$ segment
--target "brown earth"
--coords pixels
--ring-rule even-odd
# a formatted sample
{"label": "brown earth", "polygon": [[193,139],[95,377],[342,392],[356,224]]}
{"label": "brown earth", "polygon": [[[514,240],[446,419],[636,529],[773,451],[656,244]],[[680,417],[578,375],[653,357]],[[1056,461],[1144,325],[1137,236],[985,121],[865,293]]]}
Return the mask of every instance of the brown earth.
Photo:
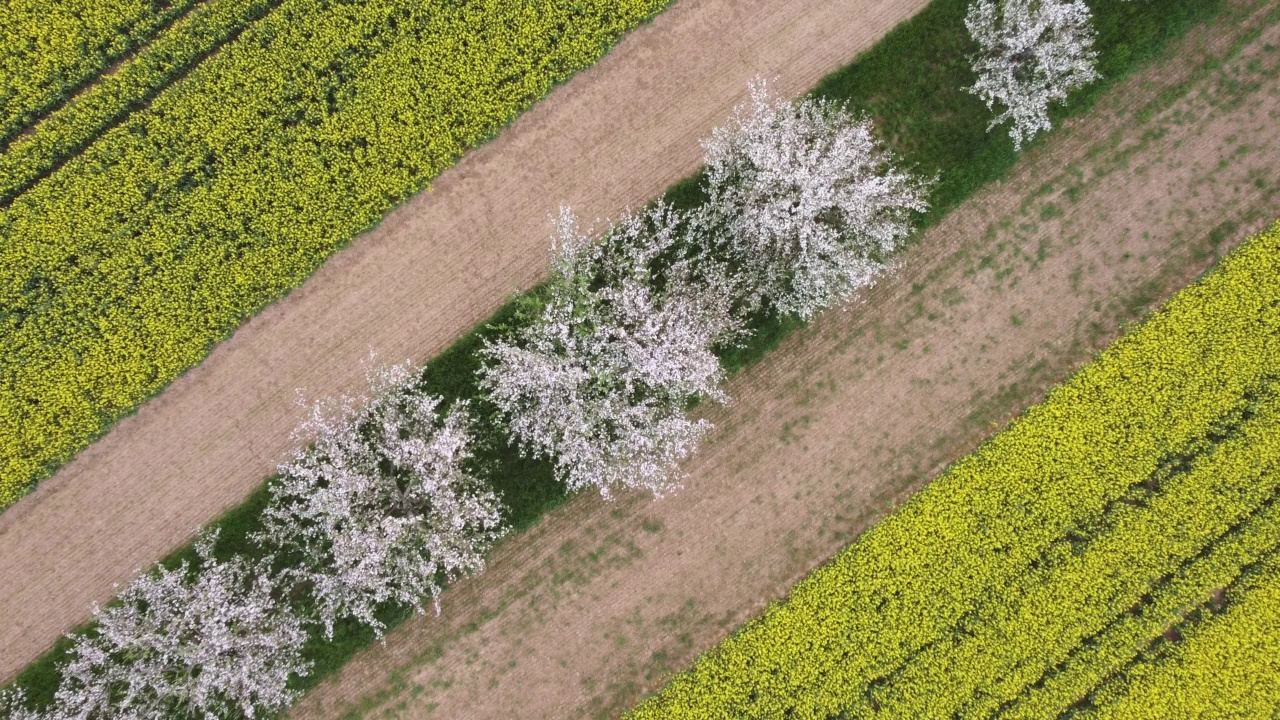
{"label": "brown earth", "polygon": [[511,293],[532,286],[543,272],[551,216],[562,202],[572,203],[584,217],[615,216],[626,206],[640,206],[695,169],[702,158],[698,141],[745,96],[746,84],[755,74],[776,78],[778,92],[798,95],[925,5],[925,0],[681,0],[651,23],[628,36],[602,61],[550,95],[489,144],[473,152],[425,193],[389,215],[379,228],[337,255],[299,289],[252,320],[196,367],[0,517],[0,681],[47,649],[60,633],[87,618],[91,602],[107,600],[114,584],[191,538],[196,528],[246,497],[293,447],[288,436],[304,413],[294,400],[298,387],[314,398],[349,391],[362,383],[361,363],[373,347],[386,360],[430,358],[491,313]]}
{"label": "brown earth", "polygon": [[[531,718],[613,717],[747,619],[899,501],[1088,359],[1130,323],[1194,278],[1236,243],[1280,214],[1275,198],[1280,152],[1280,27],[1244,9],[1275,6],[1259,0],[1236,0],[1233,14],[1182,42],[1153,70],[1114,89],[1095,109],[1028,153],[1008,180],[984,190],[906,252],[902,267],[849,312],[829,312],[731,385],[732,407],[708,411],[721,428],[691,467],[686,490],[659,502],[631,496],[611,504],[584,494],[548,516],[540,526],[500,546],[484,575],[447,590],[440,615],[411,620],[312,693],[291,713],[294,718],[348,717]],[[1204,57],[1228,57],[1241,50],[1221,71],[1198,70]]]}

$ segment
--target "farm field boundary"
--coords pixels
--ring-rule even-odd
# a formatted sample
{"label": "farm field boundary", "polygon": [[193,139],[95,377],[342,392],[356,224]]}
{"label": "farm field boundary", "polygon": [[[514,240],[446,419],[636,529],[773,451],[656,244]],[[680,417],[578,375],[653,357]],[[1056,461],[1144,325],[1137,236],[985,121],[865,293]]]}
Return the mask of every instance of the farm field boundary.
{"label": "farm field boundary", "polygon": [[[546,509],[562,501],[563,497],[549,480],[549,471],[539,464],[519,459],[507,448],[499,445],[500,454],[492,459],[500,464],[497,483],[512,510],[512,521],[519,527],[530,523]],[[472,353],[480,338],[470,337],[445,355],[429,369],[429,390],[450,397],[472,397],[476,393],[470,382],[476,359]],[[975,109],[969,117],[959,118],[952,130],[968,131],[967,142],[975,136],[987,139],[986,152],[981,152],[969,163],[985,163],[979,171],[961,164],[955,167],[971,171],[955,173],[964,182],[975,182],[974,177],[992,177],[1003,171],[1013,158],[1002,137],[988,137],[984,131],[984,109],[973,102]],[[964,5],[934,5],[933,13],[922,15],[923,21],[918,24],[924,33],[947,33],[941,36],[925,36],[928,45],[941,50],[944,59],[955,60],[955,55],[964,53],[964,47],[937,41],[956,38],[950,23],[958,17],[956,10]],[[897,145],[912,159],[924,164],[938,164],[947,169],[947,163],[958,163],[956,156],[932,147],[911,146],[910,141],[932,131],[924,122],[896,131]],[[897,64],[882,54],[873,53],[850,69],[828,80],[818,91],[844,81],[844,91],[855,96],[866,89],[857,81],[850,83],[848,76],[858,77],[859,69],[864,71],[868,60],[882,73]],[[329,650],[318,651],[321,667],[333,667],[354,648],[370,640],[366,633],[348,627],[349,637],[343,637]],[[243,548],[242,537],[252,525],[260,495],[233,516],[232,529],[223,531],[229,542],[224,547]],[[1175,14],[1156,23],[1156,29],[1163,33],[1167,42],[1198,16],[1190,4],[1183,9],[1183,15]],[[764,328],[762,342],[745,356],[731,359],[731,365],[739,366],[762,354],[763,348],[778,340],[779,327]],[[1100,23],[1103,28],[1116,26],[1121,20],[1142,27],[1143,14],[1130,14]],[[875,74],[862,82],[892,87],[901,81],[897,77]],[[690,193],[690,183],[686,183],[673,193],[679,202],[696,201],[696,193]],[[904,46],[919,45],[920,38],[899,32],[897,41]],[[924,88],[915,88],[915,95],[909,99],[918,102],[937,93]],[[958,192],[956,181],[942,185],[941,198]],[[956,81],[955,95],[959,95],[959,78],[947,78],[944,82]],[[887,101],[902,105],[903,97],[888,97]],[[308,683],[325,674],[319,672]],[[401,619],[403,615],[392,615],[388,618]],[[1130,56],[1130,64],[1139,60]]]}
{"label": "farm field boundary", "polygon": [[[446,591],[442,616],[410,620],[310,693],[290,715],[299,718],[572,716],[614,718],[672,671],[679,670],[852,539],[895,500],[924,483],[1114,336],[1118,322],[1134,319],[1195,277],[1212,259],[1274,215],[1276,192],[1267,179],[1278,153],[1268,150],[1280,88],[1276,81],[1278,32],[1273,26],[1231,60],[1236,28],[1225,23],[1208,32],[1197,32],[1168,59],[1101,101],[1098,113],[1076,120],[1025,159],[1015,177],[984,190],[928,232],[905,257],[901,273],[885,279],[852,314],[832,313],[784,341],[781,349],[731,383],[732,408],[706,410],[722,430],[690,467],[692,481],[681,495],[655,503],[639,497],[611,505],[580,496],[495,552],[485,574]],[[1213,71],[1195,73],[1199,51]]]}
{"label": "farm field boundary", "polygon": [[[911,716],[1052,717],[1087,703],[1093,688],[1139,659],[1142,645],[1156,643],[1187,609],[1207,604],[1215,590],[1231,589],[1247,568],[1280,557],[1280,496],[1280,229],[1280,223],[1231,254],[1210,276],[1189,288],[971,455],[962,459],[905,505],[795,587],[787,600],[740,630],[627,717],[632,718]],[[1140,633],[1124,626],[1136,616],[1143,621]]]}
{"label": "farm field boundary", "polygon": [[457,161],[464,152],[489,139],[558,83],[596,61],[621,35],[663,8],[669,0],[523,4],[469,0],[463,3],[386,0],[356,4],[309,0],[288,0],[38,184],[0,211],[0,415],[0,506],[10,504],[145,400],[202,359],[243,321],[300,283],[332,254]]}

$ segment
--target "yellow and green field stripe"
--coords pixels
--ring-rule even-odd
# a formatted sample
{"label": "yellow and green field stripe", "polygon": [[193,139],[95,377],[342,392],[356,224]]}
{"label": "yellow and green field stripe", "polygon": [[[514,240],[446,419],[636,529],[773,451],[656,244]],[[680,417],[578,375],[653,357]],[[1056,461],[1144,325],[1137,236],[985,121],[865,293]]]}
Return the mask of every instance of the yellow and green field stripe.
{"label": "yellow and green field stripe", "polygon": [[7,206],[13,199],[62,162],[85,147],[113,124],[140,108],[165,87],[243,29],[247,24],[263,15],[281,0],[204,0],[109,74],[103,77],[32,127],[30,132],[14,139],[0,156],[0,207]]}
{"label": "yellow and green field stripe", "polygon": [[1136,613],[1125,613],[1047,672],[1042,680],[1025,689],[1016,700],[1006,703],[995,716],[1012,720],[1058,717],[1080,703],[1082,698],[1090,698],[1112,678],[1134,676],[1131,664],[1138,660],[1146,649],[1173,629],[1183,624],[1189,616],[1204,612],[1225,589],[1234,588],[1242,574],[1258,564],[1275,559],[1280,543],[1280,503],[1273,502],[1212,548],[1204,558],[1188,564],[1152,593],[1152,598]]}
{"label": "yellow and green field stripe", "polygon": [[1280,555],[1272,555],[1252,576],[1226,593],[1226,609],[1191,626],[1180,641],[1169,645],[1166,651],[1135,667],[1108,687],[1080,717],[1089,720],[1160,720],[1164,718],[1275,718],[1280,711],[1280,614]]}
{"label": "yellow and green field stripe", "polygon": [[199,0],[176,0],[169,2],[154,0],[6,0],[0,16],[0,150],[41,114],[50,110],[86,82],[90,82],[113,62],[146,41],[166,24],[186,11]]}

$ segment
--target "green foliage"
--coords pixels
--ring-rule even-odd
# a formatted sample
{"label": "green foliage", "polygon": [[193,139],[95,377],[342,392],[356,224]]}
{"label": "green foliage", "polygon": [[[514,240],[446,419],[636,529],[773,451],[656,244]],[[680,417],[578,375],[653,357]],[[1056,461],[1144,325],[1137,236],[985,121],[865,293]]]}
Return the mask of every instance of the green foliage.
{"label": "green foliage", "polygon": [[772,606],[630,714],[632,720],[722,717],[753,718],[1054,716],[1087,699],[1094,688],[1135,661],[1187,612],[1276,552],[1280,471],[1280,223],[1227,258],[1217,270],[1180,294],[997,436],[957,463],[899,510],[793,588],[788,602]]}
{"label": "green foliage", "polygon": [[451,164],[467,149],[487,139],[552,86],[597,59],[621,34],[663,7],[667,0],[511,3],[498,0],[422,3],[405,0],[378,0],[356,4],[316,0],[288,0],[152,101],[0,212],[0,367],[0,505],[8,504],[121,416],[194,364],[247,317],[306,278],[325,258]]}
{"label": "green foliage", "polygon": [[112,62],[125,55],[193,5],[197,0],[160,1],[156,0],[8,0],[0,17],[0,149],[40,115],[68,98],[78,87],[92,79]]}

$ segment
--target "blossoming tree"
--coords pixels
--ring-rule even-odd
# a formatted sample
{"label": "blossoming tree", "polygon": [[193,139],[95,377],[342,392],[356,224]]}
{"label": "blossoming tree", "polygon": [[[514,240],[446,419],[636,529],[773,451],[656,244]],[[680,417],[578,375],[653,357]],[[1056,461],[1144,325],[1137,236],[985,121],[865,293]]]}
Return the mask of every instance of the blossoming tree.
{"label": "blossoming tree", "polygon": [[173,571],[161,568],[132,582],[119,596],[117,604],[95,610],[96,627],[91,633],[76,638],[51,710],[34,717],[84,720],[255,717],[287,707],[297,696],[286,684],[291,675],[305,675],[309,669],[300,652],[306,637],[301,621],[278,601],[277,580],[264,565],[252,564],[238,557],[222,563],[211,555],[216,534],[206,533],[196,543],[199,571],[184,563]]}
{"label": "blossoming tree", "polygon": [[1094,34],[1089,7],[1081,0],[977,0],[968,10],[965,22],[970,33],[979,45],[981,51],[971,60],[978,80],[969,90],[980,97],[991,110],[1000,104],[1005,110],[992,120],[991,129],[1011,120],[1010,134],[1017,149],[1039,132],[1052,128],[1047,109],[1051,103],[1065,100],[1070,92],[1100,78],[1095,67],[1097,53],[1093,50]]}
{"label": "blossoming tree", "polygon": [[407,363],[371,371],[369,397],[317,404],[297,435],[312,442],[281,467],[258,539],[291,561],[283,575],[302,583],[314,598],[318,617],[330,637],[337,619],[350,616],[382,633],[376,610],[388,602],[411,606],[421,612],[424,598],[437,599],[442,578],[451,580],[483,569],[483,553],[501,533],[500,503],[496,495],[465,469],[470,456],[467,406],[460,402],[439,418],[441,399],[416,390],[416,375]]}
{"label": "blossoming tree", "polygon": [[692,453],[710,426],[705,420],[691,420],[684,411],[694,398],[725,399],[718,387],[723,374],[713,347],[735,333],[724,276],[681,255],[680,244],[685,217],[669,206],[660,203],[645,213],[628,214],[597,241],[580,229],[570,209],[563,208],[555,229],[551,278],[540,317],[516,334],[485,346],[481,385],[503,414],[513,436],[527,451],[553,459],[558,477],[572,489],[597,487],[607,498],[614,487],[643,488],[659,496],[681,480],[678,462]]}
{"label": "blossoming tree", "polygon": [[892,156],[876,142],[871,121],[855,117],[841,104],[809,97],[796,102],[771,97],[764,80],[750,84],[750,101],[736,108],[729,124],[715,129],[705,142],[707,203],[700,232],[719,246],[739,275],[748,311],[764,306],[782,314],[794,314],[806,319],[827,307],[847,300],[884,270],[890,255],[908,234],[910,213],[925,210],[928,182],[894,168]]}

